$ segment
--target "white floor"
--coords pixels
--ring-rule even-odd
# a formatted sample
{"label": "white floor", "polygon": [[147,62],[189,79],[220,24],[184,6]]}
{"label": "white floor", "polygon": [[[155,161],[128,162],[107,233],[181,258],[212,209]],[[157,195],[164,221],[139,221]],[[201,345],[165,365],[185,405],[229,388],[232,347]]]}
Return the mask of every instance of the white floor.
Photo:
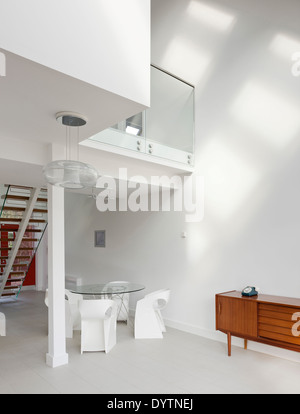
{"label": "white floor", "polygon": [[163,340],[134,340],[132,327],[118,322],[118,344],[108,355],[102,352],[80,354],[80,334],[76,334],[73,340],[67,340],[67,351],[69,355],[69,364],[55,369],[46,366],[45,361],[47,350],[47,309],[44,304],[44,293],[24,291],[15,303],[0,303],[0,311],[7,315],[7,337],[0,337],[0,394],[167,394],[190,394],[204,394],[277,393],[300,393],[300,367],[298,363],[235,347],[230,358],[225,354],[227,345],[169,328]]}

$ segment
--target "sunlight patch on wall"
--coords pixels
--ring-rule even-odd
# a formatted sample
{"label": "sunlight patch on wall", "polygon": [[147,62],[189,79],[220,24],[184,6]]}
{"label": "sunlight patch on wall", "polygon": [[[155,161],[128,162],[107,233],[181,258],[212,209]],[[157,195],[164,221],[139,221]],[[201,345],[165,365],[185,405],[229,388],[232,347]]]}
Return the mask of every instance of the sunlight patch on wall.
{"label": "sunlight patch on wall", "polygon": [[241,91],[231,108],[231,112],[235,118],[260,137],[277,149],[282,149],[291,141],[300,130],[300,119],[298,106],[281,93],[264,85],[260,82],[254,80],[248,82]]}
{"label": "sunlight patch on wall", "polygon": [[181,37],[175,37],[171,42],[162,61],[162,67],[175,74],[180,78],[192,84],[197,84],[205,75],[211,61],[211,55],[197,45],[193,44],[189,41]]}
{"label": "sunlight patch on wall", "polygon": [[224,32],[231,30],[235,22],[235,17],[216,8],[206,4],[194,0],[188,5],[187,11],[188,15],[198,20],[202,24],[218,31]]}
{"label": "sunlight patch on wall", "polygon": [[270,45],[270,50],[276,55],[281,58],[288,59],[286,60],[291,61],[291,58],[294,53],[299,52],[300,52],[300,40],[297,39],[285,34],[281,33],[278,33],[273,39]]}
{"label": "sunlight patch on wall", "polygon": [[208,238],[209,233],[208,229],[204,227],[204,223],[201,223],[201,228],[195,225],[189,227],[187,234],[187,238],[184,241],[186,245],[186,252],[187,258],[189,262],[189,265],[197,264],[202,260],[203,256],[208,250],[210,246],[212,241]]}
{"label": "sunlight patch on wall", "polygon": [[224,143],[222,136],[211,138],[202,152],[199,162],[200,161],[206,184],[205,203],[205,210],[209,215],[211,214],[218,219],[226,220],[231,219],[233,215],[251,196],[252,192],[258,183],[260,178],[260,174],[256,167],[250,165],[240,154],[233,151]]}

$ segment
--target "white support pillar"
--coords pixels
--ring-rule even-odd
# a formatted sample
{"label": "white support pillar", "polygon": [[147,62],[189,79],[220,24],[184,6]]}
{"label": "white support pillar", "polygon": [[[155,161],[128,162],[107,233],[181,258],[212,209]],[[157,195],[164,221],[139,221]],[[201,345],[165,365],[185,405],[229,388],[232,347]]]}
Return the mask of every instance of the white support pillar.
{"label": "white support pillar", "polygon": [[59,187],[48,185],[48,293],[49,297],[48,314],[48,323],[49,327],[48,340],[49,349],[46,358],[46,364],[54,368],[63,365],[68,364],[68,355],[66,352],[66,340],[65,309],[65,246],[64,223],[64,189]]}
{"label": "white support pillar", "polygon": [[35,256],[36,258],[36,264],[35,268],[36,274],[36,290],[45,292],[45,291],[48,286],[48,227],[47,227],[41,241],[40,242],[38,249]]}

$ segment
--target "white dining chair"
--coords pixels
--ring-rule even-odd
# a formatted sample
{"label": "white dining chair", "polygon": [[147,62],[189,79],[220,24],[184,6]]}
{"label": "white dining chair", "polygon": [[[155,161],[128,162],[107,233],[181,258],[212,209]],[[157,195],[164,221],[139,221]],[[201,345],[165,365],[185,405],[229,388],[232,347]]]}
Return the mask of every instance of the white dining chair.
{"label": "white dining chair", "polygon": [[166,331],[165,325],[161,314],[161,310],[165,308],[169,301],[170,293],[170,289],[162,289],[151,293],[147,295],[142,299],[137,302],[135,316],[135,320],[134,333],[136,339],[147,338],[163,338],[163,332],[167,332]]}
{"label": "white dining chair", "polygon": [[81,316],[81,354],[85,351],[91,352],[104,351],[107,353],[116,345],[116,327],[117,323],[116,318],[117,305],[112,299],[97,299],[93,300],[83,300],[79,302],[79,309]]}
{"label": "white dining chair", "polygon": [[[81,330],[81,319],[78,305],[79,301],[83,299],[83,295],[75,294],[66,289],[65,290],[65,309],[66,331],[66,338],[73,339],[73,330]],[[49,305],[48,289],[46,289],[44,302],[48,308]]]}
{"label": "white dining chair", "polygon": [[45,293],[45,297],[44,301],[46,306],[48,307],[49,305],[48,293],[48,289],[46,289]]}
{"label": "white dining chair", "polygon": [[5,314],[1,313],[0,314],[0,336],[6,336],[6,319]]}
{"label": "white dining chair", "polygon": [[146,295],[147,298],[150,298],[154,296],[159,299],[154,298],[153,307],[155,311],[157,319],[160,325],[162,332],[166,332],[166,329],[164,321],[162,317],[161,310],[165,308],[167,305],[169,301],[170,295],[170,289],[162,289],[157,291],[156,291]]}
{"label": "white dining chair", "polygon": [[[117,306],[117,321],[120,321],[128,323],[129,317],[129,293],[121,293],[119,294],[112,294],[111,299],[112,299],[116,302]],[[106,287],[112,286],[118,284],[125,285],[129,283],[128,281],[114,281],[107,283]]]}
{"label": "white dining chair", "polygon": [[83,295],[77,294],[71,292],[67,289],[65,289],[65,294],[66,316],[66,337],[69,338],[73,338],[73,331],[80,331],[81,329],[81,318],[79,310],[79,302],[83,299]]}

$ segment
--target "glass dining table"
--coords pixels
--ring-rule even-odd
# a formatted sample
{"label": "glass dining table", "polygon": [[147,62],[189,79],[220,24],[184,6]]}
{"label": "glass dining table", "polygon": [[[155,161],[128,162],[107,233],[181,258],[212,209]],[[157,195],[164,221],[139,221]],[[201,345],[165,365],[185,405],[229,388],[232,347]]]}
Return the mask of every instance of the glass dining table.
{"label": "glass dining table", "polygon": [[146,288],[144,285],[135,283],[127,282],[109,282],[107,283],[77,286],[69,290],[75,294],[79,294],[83,296],[83,299],[95,300],[96,299],[110,299],[117,300],[118,304],[117,319],[122,312],[125,312],[127,322],[129,319],[129,301],[124,301],[124,295],[140,291]]}
{"label": "glass dining table", "polygon": [[109,282],[107,283],[99,284],[83,285],[74,287],[70,290],[72,293],[90,296],[108,298],[114,295],[124,295],[122,294],[137,292],[145,289],[145,285],[135,283],[127,282]]}

